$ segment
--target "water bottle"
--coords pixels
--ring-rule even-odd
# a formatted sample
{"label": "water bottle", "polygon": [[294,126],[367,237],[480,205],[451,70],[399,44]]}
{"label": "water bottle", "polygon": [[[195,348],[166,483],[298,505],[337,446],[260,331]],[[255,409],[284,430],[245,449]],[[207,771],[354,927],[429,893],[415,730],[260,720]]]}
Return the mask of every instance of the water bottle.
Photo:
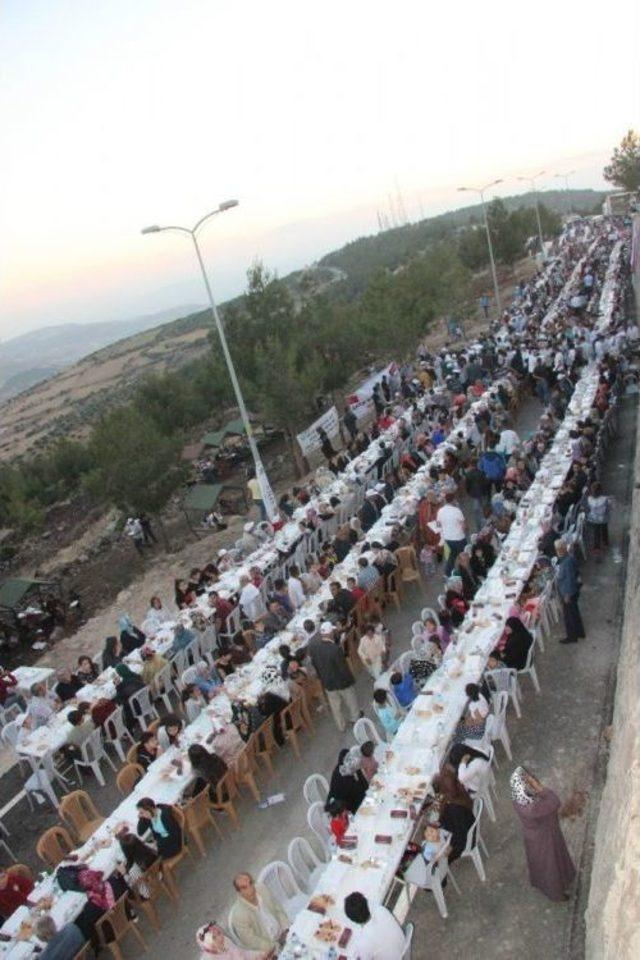
{"label": "water bottle", "polygon": [[338,954],[337,950],[335,945],[331,945],[327,954],[327,960],[337,960]]}

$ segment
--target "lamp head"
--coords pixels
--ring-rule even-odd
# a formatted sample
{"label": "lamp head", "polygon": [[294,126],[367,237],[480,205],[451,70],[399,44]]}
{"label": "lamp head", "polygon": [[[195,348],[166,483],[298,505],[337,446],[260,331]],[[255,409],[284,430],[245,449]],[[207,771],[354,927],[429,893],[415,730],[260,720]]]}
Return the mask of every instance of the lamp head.
{"label": "lamp head", "polygon": [[230,199],[219,204],[218,211],[223,212],[233,208],[239,205],[239,201],[236,199]]}
{"label": "lamp head", "polygon": [[160,232],[162,228],[158,225],[152,225],[142,229],[141,233],[144,234],[143,235]]}

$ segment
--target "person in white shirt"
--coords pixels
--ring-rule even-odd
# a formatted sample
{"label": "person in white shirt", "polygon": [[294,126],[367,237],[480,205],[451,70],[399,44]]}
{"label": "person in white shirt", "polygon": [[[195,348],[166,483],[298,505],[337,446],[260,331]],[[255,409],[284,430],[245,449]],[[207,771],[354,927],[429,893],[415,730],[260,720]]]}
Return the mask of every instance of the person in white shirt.
{"label": "person in white shirt", "polygon": [[465,743],[458,743],[451,748],[447,762],[454,768],[459,781],[467,790],[472,795],[482,791],[490,768],[490,759],[487,754]]}
{"label": "person in white shirt", "polygon": [[506,428],[501,431],[498,444],[496,448],[498,452],[502,453],[508,458],[520,444],[520,439],[516,431],[510,428]]}
{"label": "person in white shirt", "polygon": [[291,566],[289,572],[289,577],[287,581],[287,587],[291,604],[295,611],[299,609],[304,603],[306,599],[303,585],[300,579],[300,572],[298,566]]}
{"label": "person in white shirt", "polygon": [[46,724],[53,715],[55,711],[45,685],[42,683],[37,683],[32,686],[30,691],[31,695],[28,705],[27,712],[28,716],[32,718],[34,729]]}
{"label": "person in white shirt", "polygon": [[381,904],[369,903],[361,892],[353,892],[345,898],[343,907],[345,915],[355,926],[354,938],[349,947],[349,952],[361,960],[400,960],[405,946],[405,936],[401,926],[390,911]]}
{"label": "person in white shirt", "polygon": [[449,576],[459,553],[466,547],[466,522],[462,510],[454,505],[454,493],[450,491],[445,494],[445,503],[438,511],[436,515],[436,522],[440,530],[442,538],[447,544],[449,551],[445,568],[445,575]]}
{"label": "person in white shirt", "polygon": [[267,614],[266,607],[260,591],[250,579],[248,575],[245,574],[240,577],[240,583],[241,589],[239,597],[239,604],[245,618],[254,622]]}

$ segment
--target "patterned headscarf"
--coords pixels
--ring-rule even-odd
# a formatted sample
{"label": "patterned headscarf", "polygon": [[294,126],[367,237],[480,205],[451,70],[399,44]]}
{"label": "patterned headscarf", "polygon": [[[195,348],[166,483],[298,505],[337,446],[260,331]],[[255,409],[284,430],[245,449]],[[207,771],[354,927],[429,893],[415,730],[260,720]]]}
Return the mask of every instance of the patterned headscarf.
{"label": "patterned headscarf", "polygon": [[530,805],[534,803],[537,798],[531,792],[525,778],[526,773],[523,767],[518,766],[511,775],[510,782],[512,800],[516,803],[522,805]]}

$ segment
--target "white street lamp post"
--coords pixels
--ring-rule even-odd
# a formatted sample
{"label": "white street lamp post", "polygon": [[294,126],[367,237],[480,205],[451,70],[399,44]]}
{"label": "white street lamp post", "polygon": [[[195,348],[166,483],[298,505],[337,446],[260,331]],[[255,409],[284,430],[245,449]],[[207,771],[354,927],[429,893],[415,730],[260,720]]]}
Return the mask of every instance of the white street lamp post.
{"label": "white street lamp post", "polygon": [[569,177],[575,174],[576,172],[574,169],[565,173],[558,173],[554,174],[554,178],[563,179],[565,184],[565,188],[567,197],[567,212],[571,211],[570,210],[569,187]]}
{"label": "white street lamp post", "polygon": [[238,200],[229,200],[220,204],[217,208],[200,219],[193,228],[174,226],[163,227],[155,225],[144,228],[142,234],[148,234],[169,231],[180,232],[188,235],[193,243],[205,286],[213,318],[219,337],[228,370],[247,437],[254,464],[256,477],[260,485],[263,501],[271,520],[277,513],[277,505],[262,462],[247,411],[217,306],[212,291],[197,237],[198,231],[209,219],[238,205]]}
{"label": "white street lamp post", "polygon": [[517,180],[527,182],[531,185],[531,189],[534,196],[534,201],[538,230],[541,255],[544,261],[544,243],[542,231],[540,214],[539,210],[538,193],[536,185],[536,180],[540,177],[544,175],[545,171],[542,171],[536,175],[531,177],[521,176],[517,177]]}
{"label": "white street lamp post", "polygon": [[470,187],[458,187],[459,192],[476,192],[480,197],[486,233],[490,259],[497,312],[498,318],[502,315],[501,302],[491,236],[484,199],[484,192],[490,188],[503,182],[503,179],[498,179],[480,188]]}

